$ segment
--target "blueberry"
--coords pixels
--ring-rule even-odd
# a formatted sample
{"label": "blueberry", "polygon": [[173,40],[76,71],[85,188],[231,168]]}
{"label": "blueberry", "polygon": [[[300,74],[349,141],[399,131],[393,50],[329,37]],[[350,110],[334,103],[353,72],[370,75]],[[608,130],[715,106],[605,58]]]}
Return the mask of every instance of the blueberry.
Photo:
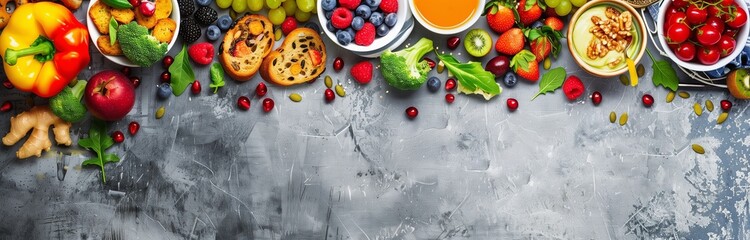
{"label": "blueberry", "polygon": [[376,30],[377,36],[382,37],[386,35],[387,35],[390,30],[390,28],[385,24],[380,24],[382,25],[378,26]]}
{"label": "blueberry", "polygon": [[436,92],[440,89],[441,83],[441,81],[436,77],[430,77],[427,82],[427,87],[430,92]]}
{"label": "blueberry", "polygon": [[308,22],[304,24],[304,27],[312,29],[316,32],[320,33],[321,32],[320,28],[317,23],[312,22]]}
{"label": "blueberry", "polygon": [[382,25],[384,19],[383,18],[382,14],[379,12],[373,12],[370,17],[369,20],[372,24],[376,26],[376,27]]}
{"label": "blueberry", "polygon": [[540,28],[544,26],[544,24],[543,23],[539,21],[535,21],[532,25],[531,28]]}
{"label": "blueberry", "polygon": [[381,0],[364,0],[365,4],[366,4],[371,7],[375,7],[375,8],[379,7],[379,6],[381,2]]}
{"label": "blueberry", "polygon": [[333,12],[331,11],[325,11],[324,14],[325,18],[330,20],[332,16]]}
{"label": "blueberry", "polygon": [[172,94],[172,90],[170,84],[166,83],[161,83],[163,84],[158,85],[157,90],[157,97],[160,99],[168,99]]}
{"label": "blueberry", "polygon": [[329,32],[336,33],[337,30],[336,29],[332,24],[330,21],[328,23],[327,21],[326,27]]}
{"label": "blueberry", "polygon": [[344,30],[347,31],[352,38],[355,36],[355,31],[350,27]]}
{"label": "blueberry", "polygon": [[218,27],[223,31],[227,31],[231,26],[233,21],[229,15],[222,15],[222,16],[218,18],[217,23]]}
{"label": "blueberry", "polygon": [[395,13],[389,13],[385,18],[385,24],[389,27],[393,27],[397,22],[397,14]]}
{"label": "blueberry", "polygon": [[211,0],[196,0],[196,3],[201,6],[209,6],[211,2]]}
{"label": "blueberry", "polygon": [[351,23],[351,27],[355,30],[358,31],[362,28],[364,24],[364,20],[362,17],[358,16],[356,17],[354,17]]}
{"label": "blueberry", "polygon": [[361,5],[356,8],[355,13],[356,15],[361,17],[364,19],[366,19],[370,17],[371,13],[372,13],[370,8],[368,6],[364,5]]}
{"label": "blueberry", "polygon": [[352,35],[348,32],[345,30],[338,30],[340,31],[336,32],[336,37],[338,41],[341,45],[347,45],[352,42],[353,38],[353,35]]}
{"label": "blueberry", "polygon": [[323,9],[327,11],[331,11],[335,9],[337,4],[337,0],[321,0],[321,4],[322,8]]}
{"label": "blueberry", "polygon": [[206,32],[206,36],[208,40],[212,41],[216,41],[221,36],[221,32],[219,28],[215,25],[211,25],[207,28]]}
{"label": "blueberry", "polygon": [[512,72],[507,72],[503,79],[503,83],[508,87],[511,88],[515,86],[518,82],[516,75]]}

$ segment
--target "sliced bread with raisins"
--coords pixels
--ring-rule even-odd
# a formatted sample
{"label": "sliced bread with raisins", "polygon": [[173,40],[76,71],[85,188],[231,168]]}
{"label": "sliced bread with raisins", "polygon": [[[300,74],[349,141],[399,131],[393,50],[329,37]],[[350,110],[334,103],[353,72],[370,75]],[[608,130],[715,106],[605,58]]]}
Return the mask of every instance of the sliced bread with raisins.
{"label": "sliced bread with raisins", "polygon": [[274,43],[273,25],[267,17],[255,14],[248,14],[235,21],[232,28],[225,33],[223,41],[220,46],[220,62],[228,75],[235,80],[240,81],[248,81],[256,74],[264,59],[272,50]]}
{"label": "sliced bread with raisins", "polygon": [[288,34],[280,47],[269,54],[264,60],[260,69],[260,73],[263,79],[269,82],[284,86],[289,86],[304,83],[315,79],[325,71],[326,55],[325,45],[317,32],[309,28],[298,28]]}

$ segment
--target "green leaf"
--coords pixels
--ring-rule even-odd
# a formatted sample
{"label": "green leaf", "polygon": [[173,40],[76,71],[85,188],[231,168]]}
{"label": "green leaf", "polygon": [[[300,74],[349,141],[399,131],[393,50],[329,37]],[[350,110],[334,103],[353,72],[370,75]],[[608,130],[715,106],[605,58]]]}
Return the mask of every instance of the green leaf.
{"label": "green leaf", "polygon": [[524,11],[529,11],[537,1],[538,0],[528,0],[525,2]]}
{"label": "green leaf", "polygon": [[106,183],[106,176],[104,166],[107,163],[119,161],[119,157],[113,154],[109,154],[104,152],[107,148],[111,147],[114,143],[113,139],[108,135],[106,126],[104,122],[95,120],[91,124],[88,137],[79,140],[78,142],[79,146],[86,148],[96,153],[96,158],[91,158],[86,160],[81,163],[82,166],[94,165],[100,167],[102,174],[102,181]]}
{"label": "green leaf", "polygon": [[184,44],[183,47],[179,54],[177,54],[172,65],[168,69],[171,75],[171,85],[173,92],[174,96],[180,96],[195,79],[195,76],[191,66],[189,58],[187,52],[187,48]]}
{"label": "green leaf", "polygon": [[101,167],[100,163],[101,164],[99,159],[97,158],[91,158],[82,162],[81,166],[86,166],[90,165],[99,166]]}
{"label": "green leaf", "polygon": [[112,163],[119,162],[119,157],[114,154],[108,153],[106,154],[104,154],[102,158],[104,163]]}
{"label": "green leaf", "polygon": [[543,75],[540,82],[539,87],[539,92],[533,96],[532,101],[540,95],[555,91],[555,90],[560,88],[563,84],[566,75],[566,71],[563,67],[559,67],[550,70]]}
{"label": "green leaf", "polygon": [[225,85],[224,78],[224,72],[222,67],[220,63],[215,63],[211,66],[210,70],[211,82],[209,86],[209,87],[214,89],[213,93],[217,92],[219,87],[223,87]]}
{"label": "green leaf", "polygon": [[109,31],[110,45],[114,45],[115,43],[117,38],[117,34],[118,24],[114,17],[111,17],[109,24]]}
{"label": "green leaf", "polygon": [[652,61],[652,68],[653,74],[652,81],[655,86],[662,86],[673,91],[677,91],[679,84],[679,80],[674,69],[668,61],[662,60],[656,60],[648,50],[646,51]]}
{"label": "green leaf", "polygon": [[476,62],[461,63],[452,56],[447,54],[442,54],[436,53],[438,57],[445,65],[448,70],[457,78],[460,88],[459,90],[463,89],[462,93],[469,94],[482,94],[486,100],[489,100],[502,92],[502,88],[495,82],[495,76],[491,73],[485,70],[480,63]]}

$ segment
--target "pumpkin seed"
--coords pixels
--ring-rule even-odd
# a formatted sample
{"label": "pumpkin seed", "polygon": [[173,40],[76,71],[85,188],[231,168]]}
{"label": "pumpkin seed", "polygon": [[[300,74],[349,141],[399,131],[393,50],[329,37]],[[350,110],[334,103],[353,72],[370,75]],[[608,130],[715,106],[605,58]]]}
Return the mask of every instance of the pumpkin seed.
{"label": "pumpkin seed", "polygon": [[341,97],[345,97],[346,95],[346,93],[342,85],[338,84],[335,87],[335,91],[338,96]]}
{"label": "pumpkin seed", "polygon": [[706,109],[710,112],[712,112],[714,108],[713,102],[710,100],[706,100],[705,103]]}
{"label": "pumpkin seed", "polygon": [[296,93],[293,93],[289,95],[289,99],[294,102],[298,102],[302,101],[302,97],[301,95]]}
{"label": "pumpkin seed", "polygon": [[637,67],[636,72],[638,77],[642,77],[645,73],[645,66],[644,68],[643,64],[638,64]]}
{"label": "pumpkin seed", "polygon": [[283,35],[283,31],[279,28],[277,28],[274,32],[275,41],[279,41],[282,37]]}
{"label": "pumpkin seed", "polygon": [[690,97],[690,94],[689,93],[684,91],[680,91],[678,94],[681,98],[686,99]]}
{"label": "pumpkin seed", "polygon": [[438,65],[437,66],[437,72],[440,74],[444,71],[445,65],[442,61],[439,61]]}
{"label": "pumpkin seed", "polygon": [[726,112],[722,112],[719,116],[717,120],[717,124],[721,124],[726,121],[726,120],[728,117],[728,113]]}
{"label": "pumpkin seed", "polygon": [[551,66],[551,62],[550,58],[546,58],[543,63],[543,66],[545,70],[548,70]]}
{"label": "pumpkin seed", "polygon": [[674,100],[675,96],[675,92],[673,91],[669,91],[666,97],[666,101],[667,103],[671,103]]}
{"label": "pumpkin seed", "polygon": [[158,108],[155,114],[155,118],[157,119],[161,119],[164,115],[165,113],[165,109],[162,105],[162,107]]}
{"label": "pumpkin seed", "polygon": [[326,75],[324,81],[326,87],[330,89],[331,88],[333,83],[332,82],[332,78],[330,76]]}
{"label": "pumpkin seed", "polygon": [[703,111],[702,108],[702,107],[699,103],[695,103],[693,107],[694,109],[694,111],[697,116],[701,116]]}
{"label": "pumpkin seed", "polygon": [[692,144],[692,148],[694,152],[700,154],[704,154],[705,152],[705,150],[701,145],[697,144]]}
{"label": "pumpkin seed", "polygon": [[609,115],[609,119],[611,123],[615,123],[617,116],[616,118],[616,114],[613,110]]}
{"label": "pumpkin seed", "polygon": [[622,84],[626,86],[629,86],[630,84],[630,82],[627,76],[623,74],[624,75],[620,75],[619,79]]}
{"label": "pumpkin seed", "polygon": [[626,113],[622,113],[620,117],[619,122],[620,126],[624,126],[627,123],[628,119],[628,114]]}

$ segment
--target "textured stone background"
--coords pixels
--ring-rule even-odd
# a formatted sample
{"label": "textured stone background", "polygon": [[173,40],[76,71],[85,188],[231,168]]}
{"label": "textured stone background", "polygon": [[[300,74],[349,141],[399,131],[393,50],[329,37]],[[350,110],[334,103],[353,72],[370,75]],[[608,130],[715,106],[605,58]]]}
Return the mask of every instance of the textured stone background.
{"label": "textured stone background", "polygon": [[[230,82],[216,94],[209,94],[207,67],[197,67],[197,75],[206,89],[198,96],[185,95],[164,101],[156,100],[155,91],[161,66],[133,71],[143,79],[136,105],[127,118],[111,124],[111,129],[126,132],[128,122],[137,120],[142,126],[139,134],[110,149],[123,158],[120,163],[107,165],[108,182],[102,185],[98,169],[79,166],[91,154],[76,147],[54,149],[39,159],[15,160],[14,153],[20,145],[2,148],[0,159],[0,238],[5,239],[655,239],[747,239],[750,235],[748,189],[748,121],[745,102],[736,101],[726,124],[715,125],[719,110],[696,117],[692,112],[692,104],[710,99],[717,104],[729,95],[721,90],[691,91],[692,97],[664,103],[666,91],[651,84],[650,60],[642,60],[648,71],[637,88],[625,87],[616,79],[597,79],[589,76],[573,64],[566,49],[555,63],[582,78],[589,94],[597,89],[605,96],[602,104],[595,108],[587,98],[571,103],[559,92],[528,101],[539,87],[525,81],[489,102],[460,94],[451,106],[443,102],[444,93],[431,94],[424,88],[411,93],[397,92],[385,84],[377,71],[374,81],[365,87],[352,82],[345,73],[325,72],[346,87],[349,96],[324,104],[322,81],[289,88],[270,87],[269,94],[277,103],[272,113],[264,114],[256,97],[249,112],[238,111],[234,103],[239,96],[251,94],[260,77],[246,83]],[[0,89],[0,100],[12,100],[16,108],[0,116],[0,133],[8,133],[10,116],[29,108],[32,102],[45,103],[24,93]],[[102,69],[120,69],[102,57],[92,45],[93,62],[80,77],[87,78]],[[348,68],[359,59],[328,42],[330,61],[336,56],[344,57]],[[418,25],[408,42],[412,43],[422,36],[431,38],[443,49],[445,37],[430,35]],[[610,123],[607,118],[610,111],[630,113],[630,120],[625,127]],[[510,96],[520,100],[520,110],[509,114],[503,101]],[[402,111],[412,104],[421,110],[418,119],[409,122]],[[657,101],[651,109],[640,106],[640,95],[651,93]],[[73,126],[75,140],[88,130],[88,122]],[[694,142],[706,147],[706,155],[697,155],[688,148]],[[159,121],[152,117],[157,107],[166,106],[167,114]],[[292,92],[303,94],[304,101],[294,104],[286,98]],[[459,59],[467,60],[465,51],[455,51]],[[84,20],[85,10],[77,11],[80,20]],[[66,173],[59,170],[62,165],[70,166]]]}

